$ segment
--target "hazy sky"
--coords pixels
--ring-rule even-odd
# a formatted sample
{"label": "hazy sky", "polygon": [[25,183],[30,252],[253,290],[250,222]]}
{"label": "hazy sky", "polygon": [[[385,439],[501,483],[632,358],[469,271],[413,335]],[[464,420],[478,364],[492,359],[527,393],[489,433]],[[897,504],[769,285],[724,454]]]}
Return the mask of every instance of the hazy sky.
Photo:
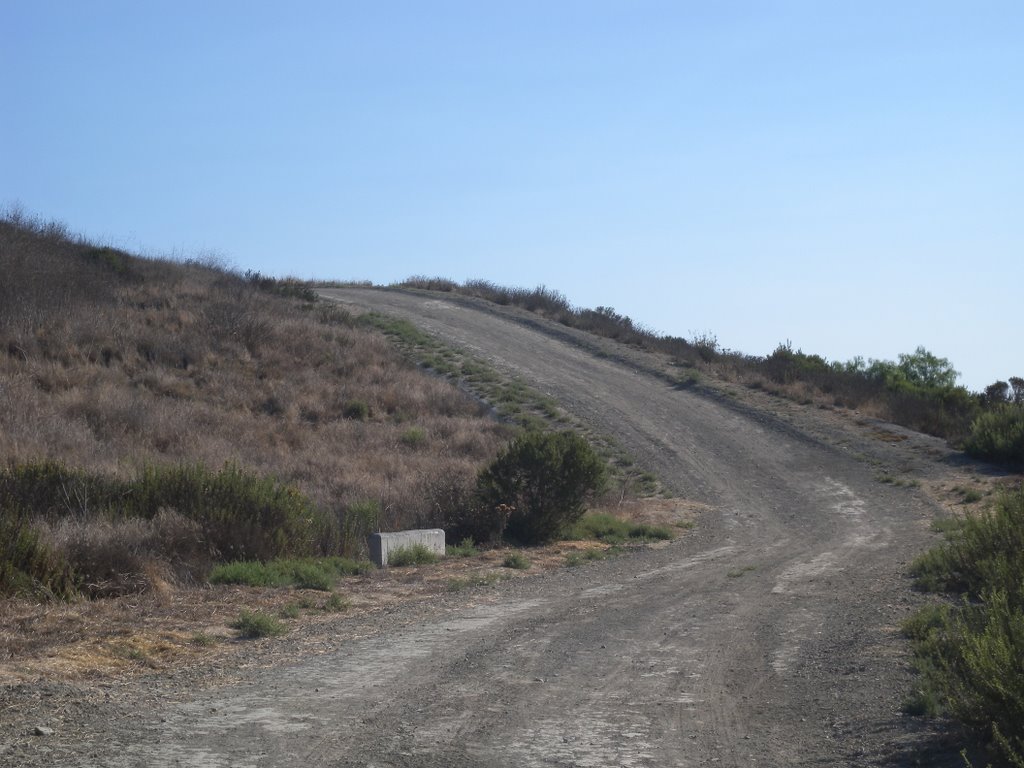
{"label": "hazy sky", "polygon": [[391,282],[417,273],[559,289],[579,306],[611,306],[654,330],[679,335],[712,332],[725,347],[766,355],[781,341],[834,360],[862,356],[891,359],[920,345],[952,360],[971,389],[1024,372],[1024,1],[830,2],[467,1],[463,2],[203,2],[1,0],[0,69],[4,74],[0,139],[0,204],[13,204],[115,245],[155,255],[218,253],[240,268],[281,275]]}

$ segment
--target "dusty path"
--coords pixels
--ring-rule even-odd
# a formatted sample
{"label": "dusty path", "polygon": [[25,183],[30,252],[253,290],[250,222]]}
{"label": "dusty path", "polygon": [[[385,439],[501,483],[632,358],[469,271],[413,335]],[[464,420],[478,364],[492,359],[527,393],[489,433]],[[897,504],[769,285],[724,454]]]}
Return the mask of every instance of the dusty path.
{"label": "dusty path", "polygon": [[633,367],[590,353],[561,332],[550,334],[496,313],[411,293],[340,289],[327,292],[334,298],[407,317],[432,333],[518,374],[557,399],[576,417],[617,439],[679,495],[712,505],[693,534],[664,549],[499,586],[484,596],[443,600],[402,629],[342,644],[328,654],[246,677],[236,685],[211,689],[82,735],[77,745],[55,743],[56,754],[76,754],[76,766],[739,766],[913,764],[921,742],[899,710],[908,677],[897,626],[911,608],[903,573],[907,561],[930,541],[926,526],[934,511],[918,493],[877,482],[877,468],[797,428],[670,385]]}

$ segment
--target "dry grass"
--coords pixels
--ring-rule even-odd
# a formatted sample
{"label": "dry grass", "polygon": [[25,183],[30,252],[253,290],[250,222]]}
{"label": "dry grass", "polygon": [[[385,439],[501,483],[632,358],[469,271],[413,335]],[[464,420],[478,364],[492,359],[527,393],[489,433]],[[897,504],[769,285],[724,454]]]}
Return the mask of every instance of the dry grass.
{"label": "dry grass", "polygon": [[[165,670],[204,665],[224,670],[252,660],[252,646],[239,642],[230,626],[242,610],[258,610],[273,615],[298,614],[287,619],[289,648],[312,653],[335,647],[340,636],[336,612],[329,605],[332,595],[311,590],[225,586],[186,589],[158,579],[147,593],[68,603],[40,603],[13,599],[0,602],[0,685],[45,679],[76,680],[129,679]],[[470,557],[450,557],[434,565],[379,571],[343,579],[336,590],[346,602],[345,617],[373,616],[441,593],[482,588],[504,579],[525,578],[566,566],[567,557],[608,548],[595,541],[568,541],[524,550],[492,549]],[[600,510],[628,520],[675,527],[679,534],[701,509],[697,504],[663,499],[630,501]],[[512,552],[522,552],[532,564],[528,572],[504,568],[505,558]]]}
{"label": "dry grass", "polygon": [[[368,499],[381,503],[385,525],[400,525],[429,513],[423,489],[435,477],[468,475],[495,455],[508,430],[484,416],[480,406],[443,380],[425,374],[406,362],[380,333],[362,328],[340,309],[268,295],[241,276],[207,264],[146,260],[72,239],[61,228],[10,216],[0,223],[0,445],[0,462],[53,459],[81,468],[124,476],[143,463],[199,462],[216,469],[227,462],[295,485],[322,508],[341,512],[352,503]],[[366,420],[345,418],[347,404],[366,403]],[[413,427],[424,436],[415,446],[404,438]]]}

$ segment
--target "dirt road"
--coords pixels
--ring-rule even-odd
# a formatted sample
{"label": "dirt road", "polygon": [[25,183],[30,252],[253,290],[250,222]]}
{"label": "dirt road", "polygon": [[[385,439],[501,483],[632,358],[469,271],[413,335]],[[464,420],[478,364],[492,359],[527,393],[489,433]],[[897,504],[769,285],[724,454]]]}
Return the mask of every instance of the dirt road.
{"label": "dirt road", "polygon": [[432,333],[526,379],[584,422],[616,439],[678,495],[711,505],[694,532],[669,547],[502,585],[484,594],[442,600],[403,627],[344,643],[325,654],[283,667],[244,675],[238,684],[197,692],[185,702],[169,702],[84,737],[75,764],[103,766],[686,766],[913,765],[925,738],[899,711],[909,678],[898,626],[912,608],[904,567],[931,540],[927,531],[934,510],[915,490],[878,483],[879,461],[901,461],[923,473],[938,445],[871,443],[780,420],[716,396],[676,389],[642,369],[586,350],[566,330],[545,331],[529,318],[514,323],[498,312],[420,294],[339,288],[325,293],[337,299],[406,317]]}

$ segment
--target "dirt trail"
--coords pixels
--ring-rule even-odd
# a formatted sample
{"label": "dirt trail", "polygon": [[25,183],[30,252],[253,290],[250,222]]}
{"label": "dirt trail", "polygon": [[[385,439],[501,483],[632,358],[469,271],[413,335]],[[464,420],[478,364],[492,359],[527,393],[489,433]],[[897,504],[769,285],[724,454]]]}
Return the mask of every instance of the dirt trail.
{"label": "dirt trail", "polygon": [[829,427],[807,429],[700,392],[679,390],[638,367],[595,354],[561,328],[548,332],[536,321],[413,293],[338,288],[324,293],[339,300],[406,317],[435,335],[522,377],[557,400],[578,419],[616,439],[678,495],[711,505],[693,534],[666,548],[501,585],[485,594],[442,601],[401,629],[344,643],[330,653],[243,677],[239,684],[203,691],[118,723],[99,724],[76,745],[55,743],[56,754],[74,753],[81,766],[660,766],[909,765],[925,739],[898,710],[909,677],[897,628],[913,602],[902,574],[909,559],[928,544],[932,506],[914,490],[878,483],[877,468],[851,455],[886,450],[886,459],[932,471],[923,453],[908,446],[858,443],[846,433],[828,441]]}

